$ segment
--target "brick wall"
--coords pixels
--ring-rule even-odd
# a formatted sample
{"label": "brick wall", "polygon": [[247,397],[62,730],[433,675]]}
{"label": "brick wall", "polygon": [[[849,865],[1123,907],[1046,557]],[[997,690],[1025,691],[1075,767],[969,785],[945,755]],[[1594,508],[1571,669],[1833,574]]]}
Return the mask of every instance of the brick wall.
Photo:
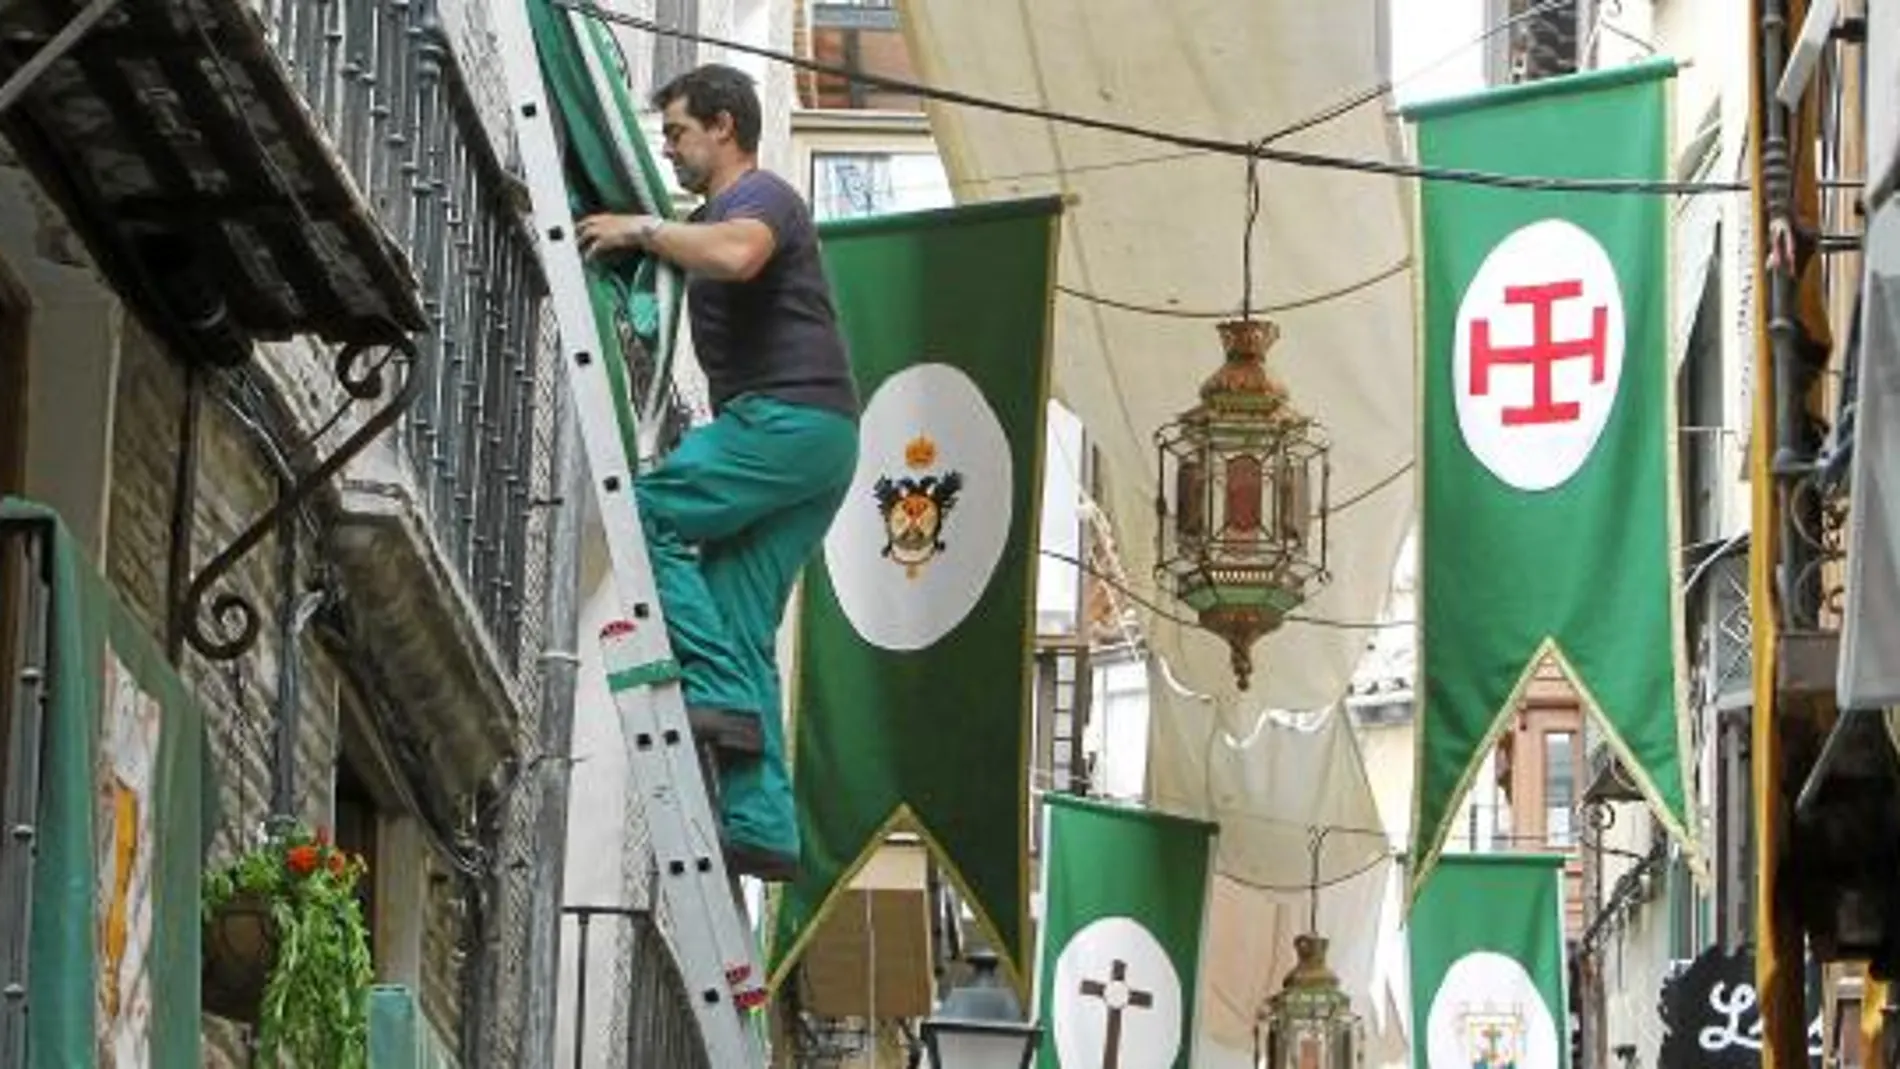
{"label": "brick wall", "polygon": [[[404,890],[408,903],[378,902],[402,918],[413,960],[402,968],[439,1033],[460,1039],[469,1016],[479,1025],[468,1065],[510,1065],[527,999],[522,955],[529,918],[548,905],[526,901],[526,872],[507,863],[534,855],[525,838],[540,800],[527,791],[504,791],[488,810],[501,836],[493,857],[471,850],[460,834],[474,829],[474,797],[428,798],[438,834],[469,855],[458,865],[432,849]],[[185,366],[129,316],[124,329],[101,330],[102,390],[81,414],[68,396],[58,412],[36,411],[37,423],[93,428],[102,451],[94,489],[106,505],[101,566],[129,609],[156,637],[164,635],[175,475],[186,378]],[[189,531],[193,569],[200,568],[273,503],[280,489],[268,443],[291,448],[328,428],[291,459],[302,469],[337,446],[374,407],[359,404],[332,421],[344,399],[326,348],[302,340],[263,345],[243,372],[210,375],[197,438],[200,454]],[[302,592],[323,576],[342,582],[326,564],[340,499],[327,493],[311,503],[308,521],[297,524],[294,573],[286,584],[277,537],[267,537],[211,593],[240,593],[263,614],[257,646],[230,662],[214,663],[187,651],[181,672],[206,712],[219,790],[211,864],[251,841],[270,807],[282,646],[278,620],[287,592]],[[323,614],[299,641],[294,810],[306,822],[331,822],[337,769],[348,738],[352,765],[391,765],[374,733],[347,727],[369,705],[400,721],[403,714],[360,668],[386,651],[353,648]],[[101,287],[65,221],[19,172],[7,167],[0,185],[0,243],[56,320],[78,292],[42,293],[39,283],[64,271],[95,291]],[[538,505],[530,512],[520,666],[507,682],[507,710],[469,709],[467,715],[512,723],[516,753],[530,752],[539,729],[539,680],[548,508]],[[439,11],[485,129],[505,163],[515,158],[486,0],[442,0]],[[207,1019],[207,1066],[248,1065],[239,1029]],[[361,482],[408,468],[392,436],[344,474]],[[544,384],[534,432],[540,446],[530,498],[547,500],[550,392]],[[423,597],[472,622],[471,608],[457,591],[424,578]],[[483,910],[470,911],[468,864],[486,868]],[[486,959],[488,976],[475,1007],[464,1006],[470,969]],[[36,337],[38,366],[95,355],[55,352]],[[377,807],[399,814],[408,802],[383,791]],[[373,599],[380,591],[345,589],[344,599]],[[380,665],[383,678],[406,672],[401,663]],[[404,474],[390,485],[413,491],[414,479]],[[552,356],[552,334],[544,331],[542,353]],[[469,932],[472,917],[484,919],[483,932]]]}
{"label": "brick wall", "polygon": [[[107,574],[132,612],[162,639],[175,459],[179,453],[185,372],[136,322],[125,333],[117,390]],[[265,628],[255,649],[238,659],[217,665],[189,651],[182,671],[208,717],[211,765],[219,779],[218,807],[211,861],[215,865],[252,840],[259,823],[270,813],[278,670],[283,651],[273,622],[283,596],[274,537],[245,559],[222,588],[249,598],[265,616]],[[199,439],[198,495],[190,534],[194,569],[210,559],[274,501],[276,480],[236,416],[216,401],[206,404]],[[317,824],[328,822],[338,739],[336,712],[338,673],[330,657],[307,638],[303,641],[294,805],[298,817]],[[207,1019],[208,1064],[245,1065],[238,1031],[223,1022]],[[299,538],[299,555],[307,562],[315,557],[315,543],[307,530]]]}
{"label": "brick wall", "polygon": [[[157,635],[162,635],[171,488],[185,373],[142,329],[132,328],[124,345],[118,389],[108,575],[130,608]],[[214,865],[251,840],[271,806],[271,757],[276,724],[278,666],[282,651],[274,620],[282,597],[277,539],[270,538],[239,565],[225,589],[247,596],[270,618],[255,649],[233,661],[216,665],[189,651],[184,673],[210,720],[211,763],[219,778],[219,808],[211,860]],[[255,437],[225,405],[213,401],[204,408],[197,505],[192,534],[194,566],[200,566],[269,506],[275,495],[275,476],[255,445]],[[311,823],[329,823],[340,743],[339,694],[346,686],[336,653],[308,634],[303,637],[294,801],[296,815]],[[462,1020],[462,889],[445,862],[432,856],[422,909],[420,998],[427,1014],[443,1034],[454,1036]],[[207,1065],[246,1066],[241,1030],[207,1017]],[[298,588],[311,582],[321,562],[321,544],[307,526],[298,535]]]}

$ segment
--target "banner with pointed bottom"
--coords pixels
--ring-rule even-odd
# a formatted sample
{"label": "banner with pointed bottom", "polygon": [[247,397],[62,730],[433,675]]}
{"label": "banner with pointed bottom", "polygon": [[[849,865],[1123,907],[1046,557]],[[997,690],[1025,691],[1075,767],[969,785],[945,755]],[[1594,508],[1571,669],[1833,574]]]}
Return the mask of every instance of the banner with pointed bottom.
{"label": "banner with pointed bottom", "polygon": [[776,989],[839,896],[889,832],[902,827],[919,833],[990,935],[1012,983],[1026,993],[1028,764],[1034,642],[1034,585],[1052,301],[1062,200],[1052,197],[835,221],[820,226],[825,260],[863,403],[858,471],[818,556],[807,569],[798,617],[792,759],[802,863],[800,879],[777,889],[769,931],[770,983]]}
{"label": "banner with pointed bottom", "polygon": [[[1422,471],[1420,689],[1412,894],[1429,878],[1459,803],[1545,657],[1556,661],[1660,820],[1698,857],[1689,823],[1689,759],[1683,704],[1672,363],[1667,349],[1666,200],[1654,194],[1549,192],[1429,181],[1421,189],[1423,288],[1420,449]],[[1600,179],[1657,180],[1665,174],[1666,86],[1675,64],[1661,60],[1608,71],[1545,80],[1411,109],[1423,165],[1485,172]]]}

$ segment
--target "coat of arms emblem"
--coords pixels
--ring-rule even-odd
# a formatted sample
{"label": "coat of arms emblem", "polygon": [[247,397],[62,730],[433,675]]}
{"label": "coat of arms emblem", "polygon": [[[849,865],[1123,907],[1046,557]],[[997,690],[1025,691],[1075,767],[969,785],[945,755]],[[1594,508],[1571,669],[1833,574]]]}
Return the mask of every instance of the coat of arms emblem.
{"label": "coat of arms emblem", "polygon": [[1521,1058],[1523,1023],[1519,1013],[1487,1010],[1468,1012],[1463,1019],[1465,1044],[1471,1069],[1518,1069]]}
{"label": "coat of arms emblem", "polygon": [[886,542],[881,555],[904,568],[907,579],[915,579],[923,568],[947,547],[943,539],[944,526],[962,488],[962,477],[957,471],[933,472],[938,456],[937,444],[928,437],[920,435],[907,443],[904,453],[905,466],[918,474],[879,478],[872,489],[884,524]]}

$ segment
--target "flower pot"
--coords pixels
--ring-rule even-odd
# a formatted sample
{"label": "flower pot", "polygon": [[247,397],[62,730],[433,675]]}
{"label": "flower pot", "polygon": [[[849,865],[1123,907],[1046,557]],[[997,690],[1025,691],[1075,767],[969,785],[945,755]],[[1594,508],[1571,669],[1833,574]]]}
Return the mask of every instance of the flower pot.
{"label": "flower pot", "polygon": [[256,1024],[263,995],[274,962],[277,939],[268,901],[256,895],[238,894],[209,916],[204,925],[201,988],[202,1010],[241,1024]]}

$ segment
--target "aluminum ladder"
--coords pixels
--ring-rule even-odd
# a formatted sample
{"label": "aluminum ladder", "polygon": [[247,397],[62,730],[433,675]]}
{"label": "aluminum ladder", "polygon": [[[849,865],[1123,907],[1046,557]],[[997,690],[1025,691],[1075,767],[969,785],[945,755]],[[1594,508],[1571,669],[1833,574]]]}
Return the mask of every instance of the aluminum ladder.
{"label": "aluminum ladder", "polygon": [[524,0],[504,0],[491,6],[514,130],[531,198],[533,223],[564,362],[603,523],[620,610],[619,619],[601,631],[604,663],[629,756],[633,788],[641,793],[651,832],[657,889],[668,942],[680,971],[711,1069],[763,1069],[763,1042],[752,1012],[766,1000],[763,972],[720,848],[717,821],[692,735],[633,493],[633,459],[620,436],[613,397],[578,248],[552,113]]}

